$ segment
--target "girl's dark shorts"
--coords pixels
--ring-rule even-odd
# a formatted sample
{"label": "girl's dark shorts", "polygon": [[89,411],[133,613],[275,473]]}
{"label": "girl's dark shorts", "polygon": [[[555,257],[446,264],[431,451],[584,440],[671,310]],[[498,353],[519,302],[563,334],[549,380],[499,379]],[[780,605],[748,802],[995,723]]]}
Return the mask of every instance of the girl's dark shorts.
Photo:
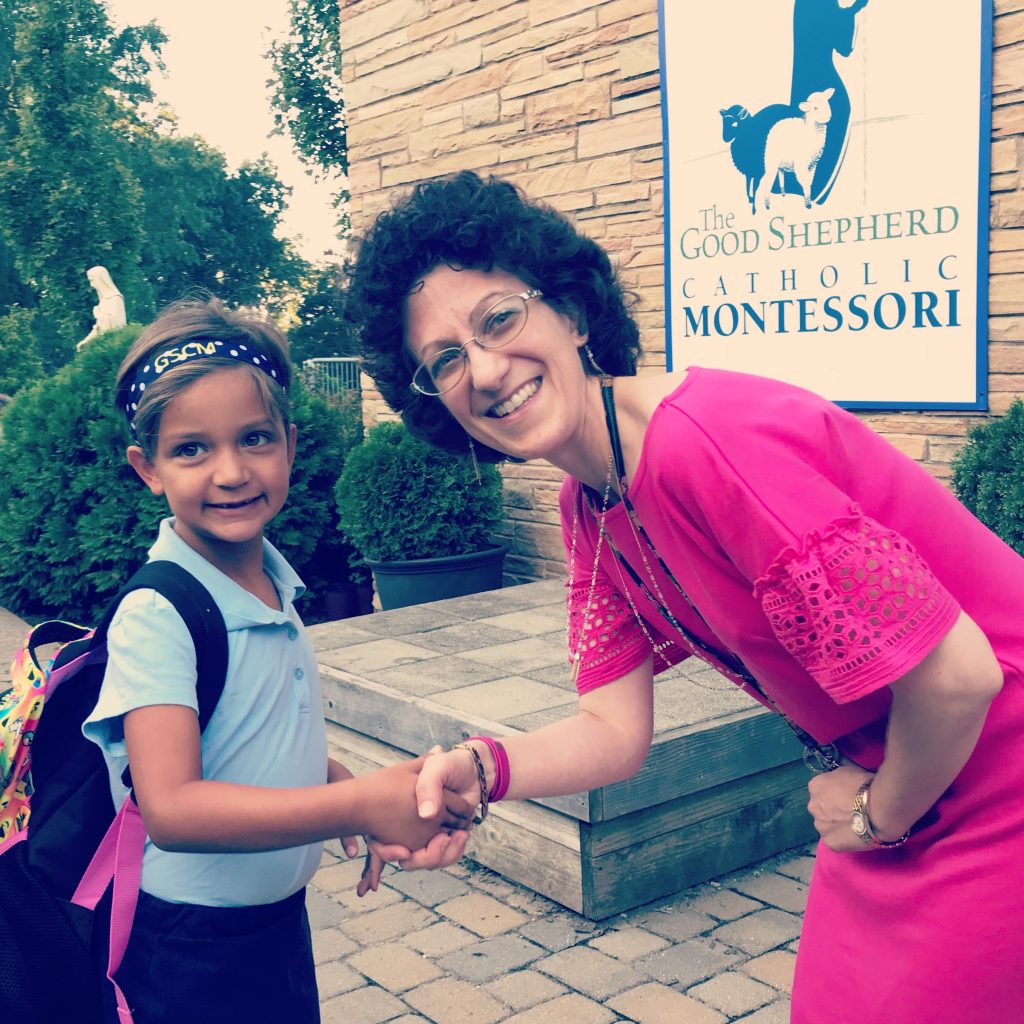
{"label": "girl's dark shorts", "polygon": [[[235,1021],[251,1024],[320,1024],[319,1004],[310,931],[305,905],[304,889],[282,901],[267,905],[227,908],[168,903],[141,891],[128,947],[116,977],[132,1010],[135,1024],[223,1024]],[[110,990],[109,1020],[116,1021],[112,986],[104,986]]]}

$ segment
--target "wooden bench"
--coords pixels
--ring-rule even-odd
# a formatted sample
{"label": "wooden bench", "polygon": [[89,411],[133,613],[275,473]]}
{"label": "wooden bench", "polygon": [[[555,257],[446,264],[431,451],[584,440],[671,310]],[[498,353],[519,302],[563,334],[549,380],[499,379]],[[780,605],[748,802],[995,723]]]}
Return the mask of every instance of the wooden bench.
{"label": "wooden bench", "polygon": [[[800,747],[783,722],[736,689],[710,667],[692,660],[655,679],[655,739],[645,764],[631,780],[567,797],[500,803],[474,832],[468,853],[473,859],[591,919],[604,918],[807,842],[815,835],[806,807],[807,774]],[[316,626],[310,630],[320,661],[326,718],[333,753],[357,773],[480,733],[502,736],[572,715],[576,702],[565,659],[562,584],[543,582]]]}

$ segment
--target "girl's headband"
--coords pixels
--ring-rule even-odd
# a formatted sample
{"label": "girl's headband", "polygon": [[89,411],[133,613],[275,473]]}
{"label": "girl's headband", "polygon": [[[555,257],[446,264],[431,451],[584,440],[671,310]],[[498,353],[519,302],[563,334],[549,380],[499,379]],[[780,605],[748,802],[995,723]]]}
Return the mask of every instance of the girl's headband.
{"label": "girl's headband", "polygon": [[149,353],[145,361],[137,367],[129,382],[127,378],[122,384],[119,402],[134,436],[136,429],[135,418],[139,402],[146,388],[172,367],[203,358],[215,357],[233,359],[261,370],[282,387],[287,376],[278,360],[255,346],[251,341],[246,343],[204,339],[193,339],[186,342],[158,349],[154,352]]}

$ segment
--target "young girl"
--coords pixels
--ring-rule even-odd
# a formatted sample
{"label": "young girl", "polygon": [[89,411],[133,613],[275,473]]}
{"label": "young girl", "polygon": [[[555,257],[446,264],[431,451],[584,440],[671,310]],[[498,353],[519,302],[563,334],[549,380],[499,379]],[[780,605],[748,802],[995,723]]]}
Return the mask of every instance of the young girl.
{"label": "young girl", "polygon": [[322,840],[343,835],[347,854],[356,854],[355,834],[402,836],[409,847],[421,846],[444,828],[464,827],[468,806],[456,798],[428,823],[418,818],[414,790],[416,770],[400,764],[357,779],[328,756],[315,655],[293,604],[304,588],[298,576],[262,533],[286,501],[297,433],[288,409],[289,366],[285,341],[271,323],[232,312],[215,299],[174,304],[140,335],[118,370],[116,398],[133,434],[127,460],[154,494],[165,496],[172,515],[163,521],[149,558],[176,561],[207,587],[221,610],[228,630],[229,662],[224,692],[201,738],[197,720],[195,651],[186,627],[169,603],[150,589],[126,596],[109,629],[109,661],[100,697],[84,729],[105,753],[116,802],[124,798],[121,775],[127,763],[147,835],[138,909],[118,981],[138,1024],[187,1020],[316,1022],[320,1014],[303,889],[318,867]]}

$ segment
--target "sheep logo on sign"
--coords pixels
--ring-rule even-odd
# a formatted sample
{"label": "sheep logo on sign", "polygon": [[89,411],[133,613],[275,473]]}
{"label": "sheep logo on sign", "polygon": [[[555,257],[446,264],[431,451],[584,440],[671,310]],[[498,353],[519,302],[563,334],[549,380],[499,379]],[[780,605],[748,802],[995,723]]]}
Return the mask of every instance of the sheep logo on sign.
{"label": "sheep logo on sign", "polygon": [[856,17],[869,0],[795,0],[793,20],[793,65],[789,103],[771,103],[753,114],[739,103],[720,109],[723,141],[729,144],[733,164],[744,177],[746,194],[752,212],[770,208],[772,195],[799,195],[807,208],[825,202],[837,178],[845,155],[849,134],[851,106],[849,96],[834,60],[836,54],[849,58],[856,42]]}

